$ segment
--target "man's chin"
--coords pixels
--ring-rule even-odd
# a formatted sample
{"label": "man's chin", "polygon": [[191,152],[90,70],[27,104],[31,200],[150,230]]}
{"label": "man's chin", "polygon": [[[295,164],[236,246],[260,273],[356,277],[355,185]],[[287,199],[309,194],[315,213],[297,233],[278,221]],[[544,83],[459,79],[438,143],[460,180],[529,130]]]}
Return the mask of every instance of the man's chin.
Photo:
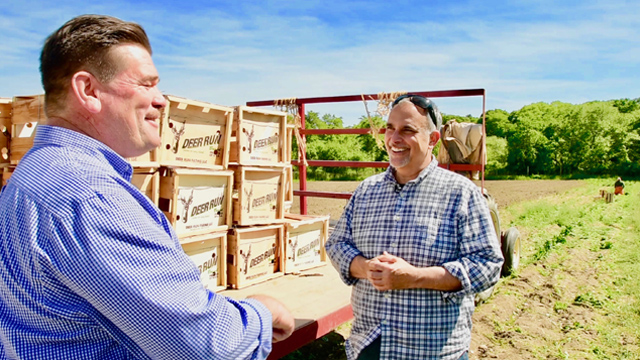
{"label": "man's chin", "polygon": [[390,165],[396,169],[399,169],[404,167],[408,165],[409,162],[410,161],[397,159],[398,160],[390,160]]}

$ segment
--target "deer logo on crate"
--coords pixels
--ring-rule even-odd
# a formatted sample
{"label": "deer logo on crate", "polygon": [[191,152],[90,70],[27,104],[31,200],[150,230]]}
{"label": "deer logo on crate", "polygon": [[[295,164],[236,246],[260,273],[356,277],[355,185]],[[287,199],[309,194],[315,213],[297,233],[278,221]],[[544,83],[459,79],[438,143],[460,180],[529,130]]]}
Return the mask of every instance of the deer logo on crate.
{"label": "deer logo on crate", "polygon": [[179,198],[183,205],[183,216],[182,221],[183,223],[187,223],[189,214],[189,208],[193,201],[193,197],[194,191],[192,188],[191,194],[188,200],[185,198]]}
{"label": "deer logo on crate", "polygon": [[249,266],[249,262],[251,253],[251,244],[249,244],[248,250],[246,254],[245,253],[244,255],[242,250],[238,251],[243,258],[244,264],[243,270],[241,270],[245,275],[247,274]]}
{"label": "deer logo on crate", "polygon": [[175,123],[170,122],[169,125],[174,136],[174,140],[171,149],[174,154],[178,152],[180,139],[183,134],[185,133],[185,129],[186,123],[182,123],[180,130],[176,130],[174,126]]}
{"label": "deer logo on crate", "polygon": [[247,197],[247,203],[246,210],[247,208],[247,213],[250,213],[251,209],[251,200],[253,193],[253,184],[251,185],[251,189],[248,193],[246,189],[244,190],[245,194]]}
{"label": "deer logo on crate", "polygon": [[295,244],[290,238],[289,242],[292,252],[291,250],[291,255],[290,257],[293,262],[295,262],[297,245],[298,245],[298,239],[296,236]]}
{"label": "deer logo on crate", "polygon": [[251,154],[252,152],[252,140],[255,135],[255,126],[252,126],[252,129],[250,133],[246,131],[247,130],[243,128],[243,132],[245,132],[247,137],[248,143],[248,153]]}

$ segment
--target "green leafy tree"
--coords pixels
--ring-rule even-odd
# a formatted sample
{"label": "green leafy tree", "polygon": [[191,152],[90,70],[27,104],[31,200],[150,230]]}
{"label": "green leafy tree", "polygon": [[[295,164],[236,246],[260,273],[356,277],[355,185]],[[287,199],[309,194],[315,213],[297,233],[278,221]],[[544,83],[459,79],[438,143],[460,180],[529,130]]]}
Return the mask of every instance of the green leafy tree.
{"label": "green leafy tree", "polygon": [[486,141],[487,163],[485,167],[485,172],[488,174],[502,174],[507,169],[508,163],[508,144],[506,139],[496,136],[487,136]]}
{"label": "green leafy tree", "polygon": [[[388,155],[384,146],[384,134],[377,134],[378,140],[377,142],[373,134],[357,135],[357,138],[361,146],[361,148],[364,153],[370,154],[370,161],[388,161]],[[353,128],[364,129],[371,129],[371,122],[373,122],[375,128],[381,129],[385,128],[386,122],[379,116],[372,116],[370,121],[369,117],[363,116],[358,124]]]}
{"label": "green leafy tree", "polygon": [[511,133],[515,130],[515,126],[511,122],[509,118],[509,114],[506,110],[497,109],[495,110],[488,110],[485,115],[485,124],[486,132],[488,136],[495,136],[505,138]]}
{"label": "green leafy tree", "polygon": [[637,99],[630,99],[626,98],[624,99],[614,100],[613,102],[613,106],[617,108],[620,113],[630,113],[640,109],[640,101]]}

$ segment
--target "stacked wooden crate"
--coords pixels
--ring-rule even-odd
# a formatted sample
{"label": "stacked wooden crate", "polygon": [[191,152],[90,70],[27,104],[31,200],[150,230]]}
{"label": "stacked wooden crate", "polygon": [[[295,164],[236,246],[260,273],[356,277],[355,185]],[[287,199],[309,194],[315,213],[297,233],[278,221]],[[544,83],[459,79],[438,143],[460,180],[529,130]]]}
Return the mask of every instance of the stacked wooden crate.
{"label": "stacked wooden crate", "polygon": [[300,215],[287,213],[285,216],[285,240],[284,253],[285,257],[284,268],[284,273],[289,274],[296,273],[316,267],[325,265],[327,261],[326,251],[324,246],[327,240],[329,231],[329,216],[316,216]]}
{"label": "stacked wooden crate", "polygon": [[286,113],[244,106],[237,106],[235,111],[230,152],[229,168],[234,171],[233,219],[234,227],[229,231],[228,263],[229,285],[233,288],[241,288],[284,275],[283,249],[284,239],[284,207],[286,164],[285,153],[287,148],[286,135]]}
{"label": "stacked wooden crate", "polygon": [[46,117],[44,107],[44,95],[35,95],[31,96],[15,96],[12,101],[11,108],[11,128],[10,132],[11,138],[9,144],[9,157],[11,165],[17,165],[20,160],[33,145],[33,141],[36,129],[39,123],[45,122]]}
{"label": "stacked wooden crate", "polygon": [[314,216],[293,214],[289,213],[292,206],[294,197],[293,192],[293,173],[291,164],[292,156],[292,144],[296,124],[287,124],[287,137],[289,145],[285,156],[286,160],[289,165],[286,169],[285,192],[285,223],[284,270],[285,274],[293,274],[316,267],[325,265],[327,262],[327,258],[325,250],[325,244],[327,240],[329,231],[329,216]]}
{"label": "stacked wooden crate", "polygon": [[129,159],[134,167],[134,183],[154,201],[163,212],[173,227],[185,252],[198,267],[203,285],[213,291],[219,291],[227,288],[226,260],[227,244],[227,233],[232,224],[232,210],[231,199],[233,184],[233,171],[228,170],[229,145],[234,108],[172,96],[165,96],[168,104],[163,111],[159,126],[161,145],[149,153],[133,159]]}

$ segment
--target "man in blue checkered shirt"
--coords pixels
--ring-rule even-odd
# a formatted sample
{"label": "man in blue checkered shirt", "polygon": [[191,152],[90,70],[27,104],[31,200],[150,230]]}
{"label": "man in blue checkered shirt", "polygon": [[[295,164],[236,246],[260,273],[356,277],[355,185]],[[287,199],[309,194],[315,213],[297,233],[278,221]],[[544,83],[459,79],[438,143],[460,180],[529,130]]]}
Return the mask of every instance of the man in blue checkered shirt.
{"label": "man in blue checkered shirt", "polygon": [[371,177],[362,182],[353,194],[326,245],[329,257],[345,283],[353,286],[351,301],[354,317],[350,336],[345,344],[348,360],[385,359],[468,359],[475,294],[491,287],[498,281],[503,258],[486,201],[478,187],[465,177],[439,167],[431,152],[440,138],[441,115],[433,102],[419,95],[403,95],[394,101],[387,123],[384,141],[391,163],[386,172]]}
{"label": "man in blue checkered shirt", "polygon": [[70,20],[46,40],[41,56],[41,69],[44,88],[47,122],[38,126],[32,148],[22,159],[0,195],[0,359],[230,359],[265,359],[271,351],[271,342],[287,338],[293,331],[294,319],[279,301],[262,294],[236,302],[203,288],[197,267],[182,250],[175,233],[162,212],[130,182],[133,170],[126,158],[142,155],[160,145],[158,122],[166,101],[157,87],[159,77],[151,58],[151,48],[144,30],[138,25],[107,16],[85,15]]}

